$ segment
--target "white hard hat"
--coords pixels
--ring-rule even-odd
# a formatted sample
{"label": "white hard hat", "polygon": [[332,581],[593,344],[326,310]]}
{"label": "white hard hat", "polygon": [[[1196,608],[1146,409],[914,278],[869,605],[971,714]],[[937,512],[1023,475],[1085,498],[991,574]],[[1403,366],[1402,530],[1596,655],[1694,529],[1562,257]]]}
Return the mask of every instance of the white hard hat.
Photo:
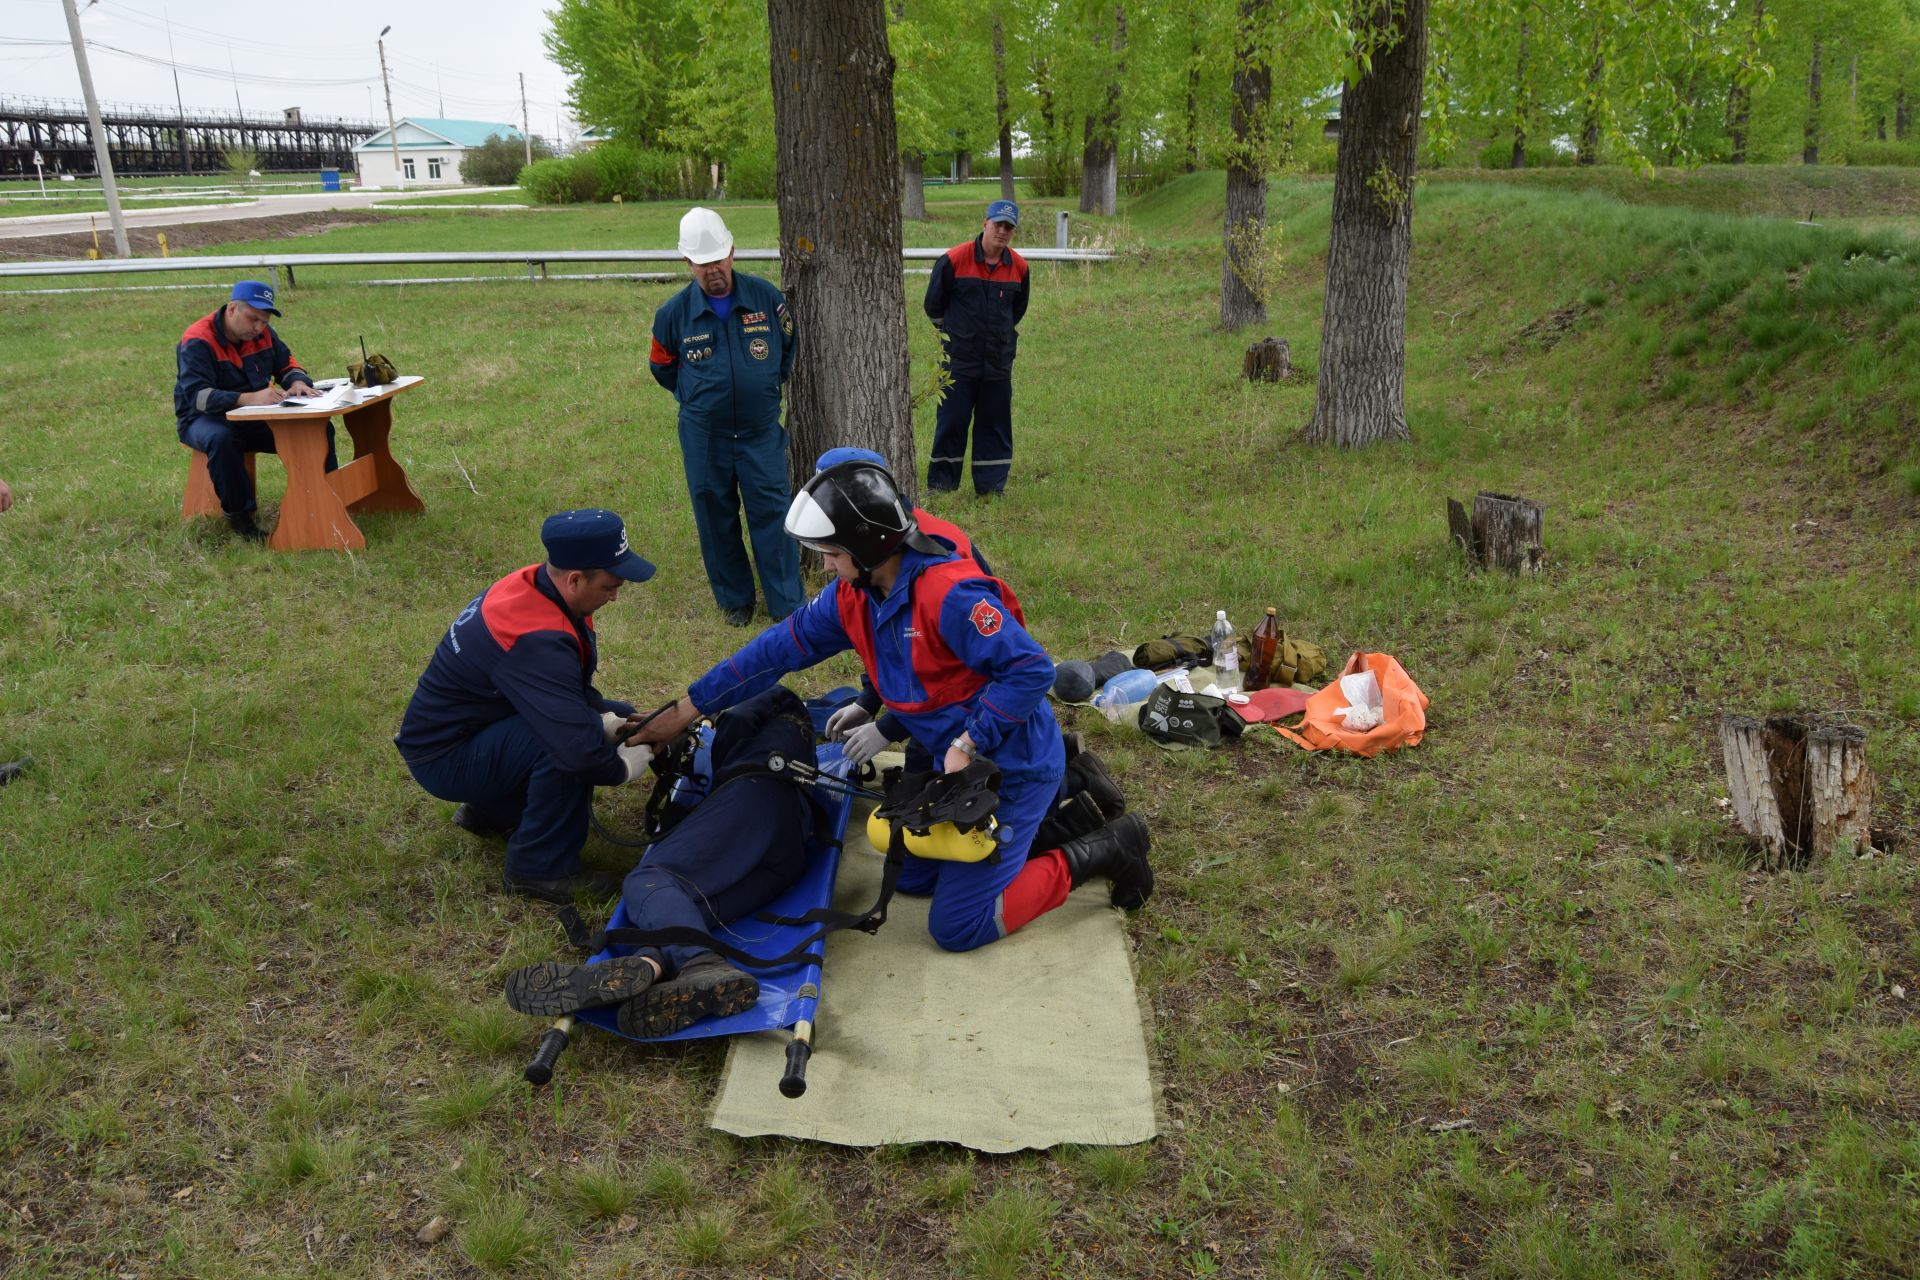
{"label": "white hard hat", "polygon": [[680,225],[679,253],[697,266],[718,261],[726,257],[733,249],[732,236],[718,213],[706,207],[695,207],[682,217]]}

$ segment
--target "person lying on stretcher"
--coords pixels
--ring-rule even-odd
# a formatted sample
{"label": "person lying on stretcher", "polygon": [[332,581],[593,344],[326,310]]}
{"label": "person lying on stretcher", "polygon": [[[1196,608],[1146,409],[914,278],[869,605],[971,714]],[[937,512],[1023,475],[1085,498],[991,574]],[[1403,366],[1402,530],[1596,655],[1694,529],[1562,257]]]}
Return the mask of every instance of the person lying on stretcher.
{"label": "person lying on stretcher", "polygon": [[885,705],[945,774],[966,770],[976,753],[991,758],[1000,771],[998,858],[968,862],[907,857],[897,891],[931,896],[928,928],[937,946],[963,952],[994,942],[1063,903],[1070,889],[1096,876],[1111,879],[1114,905],[1138,908],[1152,892],[1149,832],[1138,814],[1127,813],[1060,845],[1035,843],[1043,823],[1061,803],[1067,770],[1061,734],[1046,699],[1055,674],[1052,660],[1025,628],[1020,605],[1010,589],[946,543],[923,534],[887,468],[859,458],[818,471],[795,497],[784,524],[789,535],[820,556],[837,579],[804,608],[776,624],[696,681],[683,697],[640,729],[634,740],[654,744],[672,739],[698,716],[736,705],[774,685],[781,677],[853,648]]}
{"label": "person lying on stretcher", "polygon": [[[814,809],[793,775],[768,772],[770,755],[810,761],[814,756],[814,730],[804,704],[789,690],[779,686],[739,704],[716,722],[711,750],[711,790],[705,799],[651,846],[623,883],[622,896],[632,927],[644,931],[678,928],[704,933],[757,912],[800,879],[806,868]],[[706,947],[683,945],[641,946],[632,953],[587,966],[549,962],[525,966],[508,977],[504,994],[515,1011],[554,1018],[585,1008],[618,1004],[617,1025],[623,1033],[643,1039],[670,1035],[704,1018],[728,1016],[751,1008],[760,996],[756,979]]]}

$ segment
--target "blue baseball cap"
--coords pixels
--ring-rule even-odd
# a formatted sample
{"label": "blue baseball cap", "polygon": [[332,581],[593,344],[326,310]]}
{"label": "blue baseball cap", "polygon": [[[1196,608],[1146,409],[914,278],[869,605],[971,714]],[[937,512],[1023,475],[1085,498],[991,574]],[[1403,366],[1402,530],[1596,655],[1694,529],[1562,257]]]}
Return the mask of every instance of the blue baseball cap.
{"label": "blue baseball cap", "polygon": [[884,468],[889,467],[886,458],[876,451],[851,447],[837,447],[826,451],[817,459],[816,472],[824,471],[834,466],[850,462],[865,462]]}
{"label": "blue baseball cap", "polygon": [[558,513],[547,518],[542,527],[541,537],[549,562],[554,568],[566,570],[605,570],[631,582],[645,582],[655,574],[655,566],[630,550],[624,523],[616,513],[603,509],[582,509]]}
{"label": "blue baseball cap", "polygon": [[1019,223],[1019,209],[1017,204],[1010,200],[995,200],[989,205],[986,215],[986,221],[1006,223],[1017,227]]}
{"label": "blue baseball cap", "polygon": [[275,306],[275,291],[270,285],[257,281],[240,281],[234,285],[230,294],[230,300],[241,302],[260,311],[280,317],[281,313]]}

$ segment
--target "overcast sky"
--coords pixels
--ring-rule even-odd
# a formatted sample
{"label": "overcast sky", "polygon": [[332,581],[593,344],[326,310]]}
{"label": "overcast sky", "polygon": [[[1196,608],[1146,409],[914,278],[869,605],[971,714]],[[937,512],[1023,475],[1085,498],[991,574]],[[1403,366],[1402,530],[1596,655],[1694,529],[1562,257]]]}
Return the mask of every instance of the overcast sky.
{"label": "overcast sky", "polygon": [[[484,6],[452,0],[334,0],[310,6],[258,0],[100,0],[83,12],[82,22],[96,92],[101,101],[171,108],[175,100],[173,67],[178,66],[180,97],[188,109],[233,110],[236,96],[250,114],[300,106],[310,115],[386,120],[376,39],[383,25],[393,26],[385,41],[395,116],[440,117],[520,125],[519,73],[524,72],[531,131],[551,137],[565,108],[566,77],[545,55],[545,7],[537,2]],[[0,98],[81,99],[80,85],[61,0],[0,0]],[[568,118],[560,131],[570,135],[575,126]]]}

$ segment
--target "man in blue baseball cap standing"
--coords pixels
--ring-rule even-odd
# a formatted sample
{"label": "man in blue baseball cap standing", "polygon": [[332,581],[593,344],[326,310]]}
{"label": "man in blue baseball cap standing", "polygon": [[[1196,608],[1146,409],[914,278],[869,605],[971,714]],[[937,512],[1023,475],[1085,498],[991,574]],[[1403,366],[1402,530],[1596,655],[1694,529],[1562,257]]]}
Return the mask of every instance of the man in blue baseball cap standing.
{"label": "man in blue baseball cap standing", "polygon": [[623,521],[611,510],[587,509],[556,513],[541,527],[546,559],[503,577],[467,604],[443,635],[410,701],[395,743],[415,780],[436,798],[459,803],[452,821],[476,835],[507,836],[503,883],[508,892],[558,903],[571,903],[576,890],[617,893],[618,877],[600,880],[580,875],[580,853],[588,832],[592,790],[631,782],[647,770],[652,748],[623,742],[621,730],[634,708],[603,696],[592,684],[598,656],[592,614],[617,598],[624,584],[651,579],[655,567],[630,549]]}
{"label": "man in blue baseball cap standing", "polygon": [[[227,303],[188,327],[178,342],[174,397],[179,440],[206,455],[209,476],[231,529],[244,540],[264,541],[267,535],[255,522],[256,499],[244,455],[249,452],[276,452],[271,428],[262,421],[231,423],[225,414],[238,407],[276,404],[288,396],[312,394],[311,379],[267,320],[279,316],[273,287],[260,281],[240,281],[233,286]],[[329,421],[326,472],[337,469],[333,424]]]}
{"label": "man in blue baseball cap standing", "polygon": [[928,490],[952,491],[958,488],[971,422],[973,438],[971,472],[975,490],[983,495],[1004,491],[1012,462],[1011,375],[1017,344],[1017,327],[1028,309],[1029,265],[1010,245],[1019,220],[1019,206],[1007,199],[990,203],[979,236],[954,248],[934,263],[923,309],[940,331],[951,381],[939,405],[927,476]]}

